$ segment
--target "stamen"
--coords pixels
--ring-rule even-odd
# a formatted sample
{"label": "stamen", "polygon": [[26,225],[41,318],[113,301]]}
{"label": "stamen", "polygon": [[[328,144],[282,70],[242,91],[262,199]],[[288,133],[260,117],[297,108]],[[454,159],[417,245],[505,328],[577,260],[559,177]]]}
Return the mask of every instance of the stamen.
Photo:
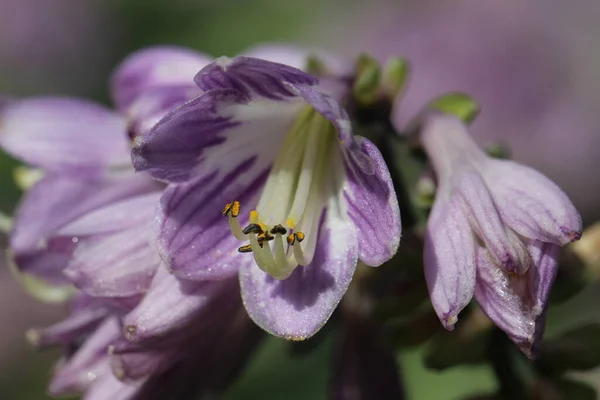
{"label": "stamen", "polygon": [[234,201],[226,204],[222,211],[223,216],[228,216],[230,215],[235,218],[239,216],[241,206],[239,201]]}
{"label": "stamen", "polygon": [[281,224],[276,224],[270,231],[270,233],[275,234],[279,234],[284,235],[288,232],[287,231]]}
{"label": "stamen", "polygon": [[287,236],[287,241],[288,245],[293,246],[295,244],[296,238],[296,234],[292,233],[291,234]]}
{"label": "stamen", "polygon": [[239,201],[235,201],[226,204],[222,211],[222,216],[228,216],[228,220],[231,231],[235,238],[239,240],[244,240],[246,239],[245,235],[242,231],[241,227],[237,218],[240,212],[241,205]]}
{"label": "stamen", "polygon": [[263,230],[259,224],[255,223],[251,223],[242,230],[243,233],[247,235],[248,234],[252,233],[256,234],[260,234],[264,233]]}
{"label": "stamen", "polygon": [[264,241],[270,241],[274,239],[274,235],[273,237],[268,231],[260,234],[258,234],[258,238],[259,244],[261,240]]}
{"label": "stamen", "polygon": [[296,239],[300,244],[305,238],[305,234],[302,232],[298,232],[296,233],[295,234]]}
{"label": "stamen", "polygon": [[247,253],[252,252],[252,247],[249,243],[248,245],[245,245],[238,248],[238,252],[243,253]]}

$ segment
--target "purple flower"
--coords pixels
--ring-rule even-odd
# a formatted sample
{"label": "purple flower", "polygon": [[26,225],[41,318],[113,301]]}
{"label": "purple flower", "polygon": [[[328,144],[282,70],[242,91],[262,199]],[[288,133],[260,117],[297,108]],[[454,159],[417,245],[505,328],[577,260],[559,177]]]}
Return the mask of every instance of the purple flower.
{"label": "purple flower", "polygon": [[[147,171],[156,179],[176,183],[167,188],[162,198],[158,245],[163,259],[174,276],[201,281],[226,279],[239,273],[242,299],[251,318],[266,331],[286,338],[300,340],[312,336],[328,319],[350,283],[358,260],[372,266],[379,266],[395,253],[400,239],[400,214],[389,172],[377,148],[366,139],[353,136],[349,118],[339,102],[344,100],[347,90],[342,80],[330,75],[319,84],[317,78],[291,66],[246,56],[231,59],[222,57],[200,70],[193,80],[204,93],[165,116],[147,135],[137,139],[132,161],[137,171]],[[284,62],[294,52],[280,48],[267,52],[272,59]],[[329,69],[339,74],[336,67],[328,64]]]}
{"label": "purple flower", "polygon": [[[135,174],[130,162],[130,140],[126,132],[135,131],[134,136],[143,134],[145,128],[172,108],[198,94],[198,90],[184,84],[193,77],[193,72],[209,62],[207,56],[173,48],[155,48],[138,52],[128,58],[114,75],[113,96],[119,110],[113,112],[100,105],[83,100],[47,97],[5,102],[0,110],[0,147],[32,167],[41,170],[41,177],[28,191],[18,206],[10,239],[10,246],[15,263],[20,270],[52,284],[66,284],[67,280],[61,273],[77,246],[79,254],[91,251],[96,259],[75,255],[74,263],[86,263],[99,274],[109,274],[108,265],[115,271],[119,265],[113,264],[106,246],[111,247],[111,239],[117,246],[113,256],[118,259],[124,251],[131,250],[143,241],[148,242],[148,234],[129,230],[139,221],[150,222],[155,205],[149,206],[151,193],[160,193],[162,186],[143,175]],[[105,230],[133,239],[127,241],[114,237],[105,237],[91,244],[86,238],[109,233]],[[114,214],[110,207],[98,215],[95,211],[126,200],[131,202],[123,204],[122,214]],[[61,233],[63,228],[83,216],[87,216],[87,221],[79,221],[79,225]],[[75,281],[86,279],[80,270]],[[173,103],[174,94],[179,95],[177,103]]]}
{"label": "purple flower", "polygon": [[582,229],[581,217],[565,194],[552,182],[537,171],[512,161],[493,159],[487,156],[474,142],[461,122],[452,116],[433,115],[427,119],[422,130],[421,141],[434,167],[438,180],[438,189],[427,227],[424,252],[425,273],[433,305],[443,325],[452,331],[459,313],[469,302],[474,294],[483,311],[529,356],[533,356],[544,329],[545,311],[551,286],[556,275],[559,247],[578,239]]}
{"label": "purple flower", "polygon": [[[10,251],[23,276],[32,275],[51,285],[65,285],[73,296],[70,301],[70,315],[64,320],[44,329],[32,330],[28,333],[29,340],[40,347],[59,345],[66,347],[65,357],[57,367],[49,391],[56,395],[85,392],[85,399],[165,398],[165,390],[181,386],[181,379],[169,379],[190,370],[190,360],[213,359],[213,365],[226,355],[229,362],[205,375],[223,380],[245,359],[257,336],[251,332],[254,326],[244,312],[240,320],[238,310],[243,310],[240,299],[228,295],[239,286],[234,278],[220,282],[197,282],[181,281],[166,272],[154,247],[153,224],[164,185],[134,171],[130,163],[130,139],[144,135],[149,127],[169,110],[198,95],[201,91],[192,83],[193,73],[209,62],[206,57],[190,51],[171,48],[156,48],[142,51],[128,57],[113,77],[113,96],[118,107],[117,113],[83,100],[47,98],[8,102],[1,110],[0,146],[41,171],[42,177],[26,194],[18,209],[10,239]],[[171,306],[167,312],[156,315],[167,304]],[[215,382],[201,382],[209,389]]]}

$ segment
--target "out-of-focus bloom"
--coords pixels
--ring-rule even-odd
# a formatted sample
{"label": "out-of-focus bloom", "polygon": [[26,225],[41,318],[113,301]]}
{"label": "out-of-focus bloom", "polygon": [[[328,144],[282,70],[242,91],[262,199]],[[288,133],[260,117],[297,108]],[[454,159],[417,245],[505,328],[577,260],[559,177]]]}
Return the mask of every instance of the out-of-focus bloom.
{"label": "out-of-focus bloom", "polygon": [[[35,91],[40,92],[66,90],[79,93],[88,92],[97,88],[102,73],[91,75],[88,70],[105,71],[110,67],[111,46],[118,35],[118,24],[112,24],[110,30],[105,29],[111,20],[111,8],[102,2],[87,1],[68,4],[60,0],[50,0],[41,2],[37,0],[0,0],[0,9],[11,11],[0,14],[0,73],[11,78],[2,82],[2,90],[15,90],[19,93]],[[87,50],[94,48],[93,54]]]}
{"label": "out-of-focus bloom", "polygon": [[[535,0],[524,3],[517,0],[490,1],[462,0],[447,2],[436,0],[404,1],[378,0],[352,14],[353,20],[328,25],[329,31],[333,25],[336,30],[318,37],[339,37],[333,48],[352,54],[366,50],[383,63],[389,57],[401,56],[410,60],[411,72],[406,92],[393,111],[396,128],[402,128],[430,99],[450,91],[465,92],[477,99],[482,107],[482,113],[473,124],[471,132],[478,144],[488,144],[492,141],[506,144],[515,160],[526,163],[548,175],[566,191],[587,220],[594,221],[600,213],[597,207],[600,181],[594,176],[599,167],[596,151],[600,146],[597,115],[599,86],[597,76],[598,64],[593,42],[597,36],[597,23],[600,2],[588,0],[578,0],[568,4]],[[356,31],[356,26],[366,27]]]}
{"label": "out-of-focus bloom", "polygon": [[[243,302],[251,318],[266,331],[289,339],[302,339],[312,336],[329,318],[351,281],[358,259],[371,266],[381,265],[395,253],[400,240],[400,217],[396,197],[387,168],[377,148],[366,139],[353,136],[349,117],[340,105],[348,91],[335,66],[327,65],[332,74],[318,86],[317,78],[291,66],[245,56],[232,59],[221,57],[195,75],[195,83],[204,93],[169,114],[136,143],[133,154],[134,166],[160,180],[183,183],[167,187],[162,200],[158,243],[163,259],[173,274],[184,279],[219,280],[239,274]],[[271,59],[285,63],[292,51],[281,48],[269,52]],[[220,216],[222,209],[229,222]],[[241,207],[251,212],[242,214]]]}
{"label": "out-of-focus bloom", "polygon": [[495,159],[488,156],[474,143],[462,122],[452,116],[434,115],[425,120],[420,139],[436,171],[438,186],[435,201],[428,221],[424,251],[425,273],[433,305],[443,325],[449,330],[453,329],[459,313],[469,302],[474,294],[483,311],[529,356],[533,356],[544,329],[545,311],[551,287],[557,271],[559,247],[580,238],[582,228],[581,217],[565,194],[552,182],[537,171],[512,161]]}

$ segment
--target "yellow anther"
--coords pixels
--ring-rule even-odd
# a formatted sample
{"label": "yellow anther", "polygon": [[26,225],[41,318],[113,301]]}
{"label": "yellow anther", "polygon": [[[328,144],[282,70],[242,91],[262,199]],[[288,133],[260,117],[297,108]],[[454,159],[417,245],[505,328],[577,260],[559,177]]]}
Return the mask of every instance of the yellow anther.
{"label": "yellow anther", "polygon": [[296,240],[295,234],[293,233],[289,235],[288,235],[286,239],[288,244],[288,245],[293,246]]}
{"label": "yellow anther", "polygon": [[246,245],[245,245],[238,248],[238,252],[243,253],[247,253],[252,252],[252,248],[250,244]]}
{"label": "yellow anther", "polygon": [[223,216],[227,216],[230,215],[235,218],[239,215],[241,206],[239,201],[234,201],[226,204],[222,211]]}
{"label": "yellow anther", "polygon": [[298,233],[295,233],[296,240],[299,242],[302,242],[305,238],[305,237],[304,233],[300,232],[296,232]]}
{"label": "yellow anther", "polygon": [[274,235],[273,237],[268,231],[265,231],[265,232],[258,235],[257,238],[260,243],[261,239],[263,241],[270,241],[274,239]]}

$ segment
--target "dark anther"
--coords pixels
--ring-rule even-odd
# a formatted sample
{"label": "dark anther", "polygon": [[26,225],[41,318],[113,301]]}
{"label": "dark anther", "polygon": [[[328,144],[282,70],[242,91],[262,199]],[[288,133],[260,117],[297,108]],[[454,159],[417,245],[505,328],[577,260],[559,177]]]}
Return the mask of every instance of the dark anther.
{"label": "dark anther", "polygon": [[247,253],[252,252],[252,249],[250,244],[248,245],[242,246],[238,248],[238,252],[243,253]]}
{"label": "dark anther", "polygon": [[253,233],[258,234],[264,233],[263,232],[263,231],[259,224],[256,224],[252,223],[245,227],[242,232],[245,234]]}
{"label": "dark anther", "polygon": [[279,234],[284,235],[288,232],[287,231],[282,225],[278,224],[279,225],[276,225],[269,231],[273,234]]}

